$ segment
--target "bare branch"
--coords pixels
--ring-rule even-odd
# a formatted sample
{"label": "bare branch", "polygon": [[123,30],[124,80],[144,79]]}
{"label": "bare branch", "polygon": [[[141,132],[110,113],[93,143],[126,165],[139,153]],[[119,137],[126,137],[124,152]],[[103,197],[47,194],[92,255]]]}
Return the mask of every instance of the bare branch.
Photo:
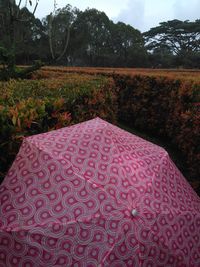
{"label": "bare branch", "polygon": [[64,55],[66,53],[69,42],[70,36],[70,25],[67,30],[67,36],[65,44],[63,51],[60,55],[56,60],[57,61],[59,61]]}
{"label": "bare branch", "polygon": [[18,4],[18,8],[19,10],[22,0],[20,0]]}
{"label": "bare branch", "polygon": [[18,8],[16,17],[18,18],[19,16],[20,7],[22,0],[20,0],[18,4]]}
{"label": "bare branch", "polygon": [[8,5],[11,19],[12,21],[14,14],[13,10],[13,6],[11,2],[12,1],[9,1],[9,5]]}
{"label": "bare branch", "polygon": [[34,15],[38,6],[39,0],[36,0],[36,4],[34,10],[32,14]]}
{"label": "bare branch", "polygon": [[49,17],[49,43],[51,55],[53,60],[55,59],[55,56],[53,48],[52,32],[52,28],[53,18],[52,12]]}
{"label": "bare branch", "polygon": [[57,5],[56,0],[54,0],[54,9],[53,13],[55,13],[57,8]]}
{"label": "bare branch", "polygon": [[2,23],[3,28],[5,24],[4,20],[4,18],[3,14],[0,13],[0,16]]}

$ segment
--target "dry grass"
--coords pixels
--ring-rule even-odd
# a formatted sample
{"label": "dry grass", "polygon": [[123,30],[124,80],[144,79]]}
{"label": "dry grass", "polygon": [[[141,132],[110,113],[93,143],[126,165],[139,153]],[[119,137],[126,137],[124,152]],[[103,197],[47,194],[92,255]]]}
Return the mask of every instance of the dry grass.
{"label": "dry grass", "polygon": [[129,68],[105,68],[77,67],[53,67],[55,66],[49,67],[46,66],[42,68],[42,71],[44,75],[49,76],[50,72],[52,76],[62,75],[63,73],[72,72],[94,74],[104,74],[106,75],[113,74],[136,75],[154,76],[158,77],[158,76],[171,78],[172,79],[193,81],[199,84],[200,84],[200,70],[192,69],[151,69]]}

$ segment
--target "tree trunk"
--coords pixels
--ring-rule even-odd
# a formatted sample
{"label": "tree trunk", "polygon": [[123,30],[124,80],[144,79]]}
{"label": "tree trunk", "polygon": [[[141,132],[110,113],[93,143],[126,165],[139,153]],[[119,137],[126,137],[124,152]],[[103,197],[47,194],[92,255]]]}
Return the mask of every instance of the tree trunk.
{"label": "tree trunk", "polygon": [[65,54],[67,50],[69,42],[70,36],[70,26],[68,26],[66,40],[65,45],[63,51],[60,55],[56,60],[57,61],[61,60],[62,58]]}
{"label": "tree trunk", "polygon": [[15,67],[15,20],[13,8],[12,4],[9,0],[9,12],[10,20],[9,31],[10,46],[9,48],[10,52],[10,56],[8,64],[8,68],[10,71],[14,71]]}

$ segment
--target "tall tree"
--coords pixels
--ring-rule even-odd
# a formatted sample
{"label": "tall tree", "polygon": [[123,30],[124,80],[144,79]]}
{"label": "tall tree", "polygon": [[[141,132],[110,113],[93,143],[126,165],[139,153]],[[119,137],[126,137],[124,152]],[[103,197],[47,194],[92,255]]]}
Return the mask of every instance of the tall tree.
{"label": "tall tree", "polygon": [[70,38],[71,28],[75,19],[76,19],[76,15],[78,11],[75,7],[74,10],[71,5],[67,4],[64,8],[60,9],[56,9],[56,3],[54,0],[54,12],[47,16],[45,20],[43,22],[47,29],[49,38],[49,44],[52,60],[53,63],[59,62],[63,59],[64,55],[66,58],[67,54],[67,49],[69,44]]}
{"label": "tall tree", "polygon": [[159,49],[165,51],[171,52],[172,55],[176,56],[177,59],[179,59],[179,64],[186,62],[185,60],[194,55],[199,55],[200,51],[200,19],[193,22],[176,20],[170,20],[172,21],[163,22],[157,27],[152,28],[148,31],[144,33],[145,40],[147,44],[146,47],[149,52],[154,52]]}
{"label": "tall tree", "polygon": [[113,52],[115,56],[115,65],[119,66],[132,67],[144,65],[145,63],[146,52],[144,48],[144,40],[142,35],[139,30],[134,29],[133,27],[122,22],[118,22],[117,24],[112,24],[112,44]]}
{"label": "tall tree", "polygon": [[77,13],[77,17],[73,25],[72,30],[72,41],[70,45],[70,52],[72,56],[73,61],[75,64],[80,63],[88,65],[104,65],[109,52],[110,25],[110,21],[104,12],[101,12],[95,9],[86,9],[84,12],[80,11]]}
{"label": "tall tree", "polygon": [[[27,1],[19,0],[18,1],[14,0],[1,0],[0,4],[1,28],[3,33],[3,37],[1,43],[0,42],[1,47],[6,47],[7,53],[6,57],[5,58],[7,57],[7,65],[6,69],[3,69],[3,72],[12,77],[13,76],[15,77],[17,74],[15,70],[16,45],[16,36],[18,35],[22,28],[21,29],[22,24],[30,22],[30,21],[34,16],[34,14],[37,8],[39,0],[35,0],[34,2],[31,0]],[[28,12],[28,7],[32,7],[32,16],[30,16],[30,12]]]}
{"label": "tall tree", "polygon": [[101,12],[95,9],[87,9],[83,12],[79,12],[72,28],[72,39],[69,47],[69,51],[72,55],[75,64],[83,64],[93,66],[135,66],[141,62],[144,64],[145,53],[144,44],[144,40],[140,32],[132,27],[121,22],[116,24],[109,19],[104,12]]}

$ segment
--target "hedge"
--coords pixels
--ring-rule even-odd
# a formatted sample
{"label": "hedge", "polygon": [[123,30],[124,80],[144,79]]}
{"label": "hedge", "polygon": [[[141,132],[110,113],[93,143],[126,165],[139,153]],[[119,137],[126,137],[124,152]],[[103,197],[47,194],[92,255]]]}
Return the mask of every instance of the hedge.
{"label": "hedge", "polygon": [[200,185],[200,103],[200,85],[198,81],[186,79],[177,79],[174,77],[129,74],[117,74],[111,71],[108,73],[96,74],[94,70],[87,69],[87,74],[80,70],[74,69],[75,73],[67,73],[65,69],[60,71],[57,69],[49,70],[39,72],[34,75],[31,80],[10,80],[12,81],[0,84],[0,179],[3,179],[18,150],[24,136],[40,133],[77,123],[98,116],[111,122],[124,121],[129,125],[151,134],[163,137],[168,141],[175,144],[179,149],[185,158],[190,178],[194,178]]}
{"label": "hedge", "polygon": [[200,85],[192,81],[175,80],[164,77],[155,77],[139,75],[132,76],[122,75],[114,75],[115,84],[118,89],[118,102],[119,108],[118,119],[145,132],[166,138],[166,140],[176,145],[185,157],[190,176],[196,179],[200,179],[200,111],[199,107],[200,97]]}
{"label": "hedge", "polygon": [[113,80],[112,79],[99,76],[84,75],[84,77],[76,74],[68,74],[59,79],[41,80],[25,80],[17,81],[13,80],[5,83],[0,83],[0,172],[0,180],[2,180],[16,155],[24,137],[29,135],[36,134],[56,129],[90,119],[98,116],[111,122],[116,122],[117,106],[117,100],[115,92]]}

